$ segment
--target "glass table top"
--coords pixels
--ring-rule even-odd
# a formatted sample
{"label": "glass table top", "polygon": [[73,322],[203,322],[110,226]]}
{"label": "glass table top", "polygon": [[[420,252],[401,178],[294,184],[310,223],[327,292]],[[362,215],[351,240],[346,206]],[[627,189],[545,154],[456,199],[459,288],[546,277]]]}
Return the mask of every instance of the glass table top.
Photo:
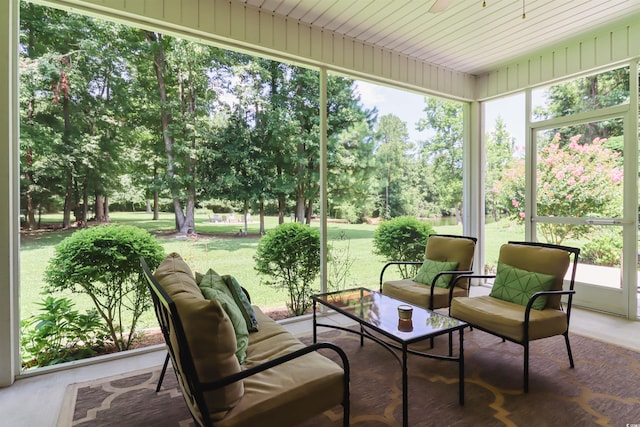
{"label": "glass table top", "polygon": [[[439,313],[406,303],[365,288],[356,288],[346,290],[315,295],[311,298],[361,323],[388,333],[404,341],[436,335],[464,328],[466,323]],[[411,320],[400,319],[398,309],[401,304],[412,308]]]}

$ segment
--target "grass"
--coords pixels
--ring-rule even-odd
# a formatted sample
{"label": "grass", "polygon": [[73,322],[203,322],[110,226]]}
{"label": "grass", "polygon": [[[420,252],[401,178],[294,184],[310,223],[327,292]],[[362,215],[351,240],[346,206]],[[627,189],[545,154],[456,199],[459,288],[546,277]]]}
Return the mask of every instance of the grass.
{"label": "grass", "polygon": [[[236,237],[243,224],[211,224],[207,211],[199,210],[196,214],[196,229],[199,234],[198,238],[177,239],[173,233],[174,217],[172,213],[162,213],[159,220],[153,221],[147,212],[110,213],[111,223],[136,225],[154,234],[167,253],[178,252],[195,272],[206,272],[210,267],[220,274],[232,274],[250,293],[254,303],[264,308],[284,307],[288,298],[287,293],[261,284],[261,278],[254,269],[253,256],[257,248],[259,238],[250,236],[259,234],[258,218],[254,217],[248,228],[249,237]],[[328,243],[344,253],[348,250],[349,258],[353,262],[344,286],[363,286],[377,289],[379,281],[379,274],[385,262],[381,257],[373,254],[373,236],[376,226],[368,224],[347,224],[330,222],[327,229]],[[38,310],[38,303],[43,297],[43,277],[48,261],[53,254],[55,246],[73,231],[57,230],[22,235],[20,255],[20,306],[22,319],[28,318]],[[487,224],[485,248],[488,264],[497,259],[499,246],[509,239],[523,239],[522,227],[505,222]],[[83,311],[93,307],[91,301],[84,295],[60,295],[69,296],[76,302],[76,309]],[[436,232],[446,234],[462,234],[462,225],[435,226]],[[157,322],[150,311],[141,320],[140,328],[155,326]],[[277,226],[277,217],[266,217],[264,227],[268,230]],[[60,223],[60,215],[45,215],[42,221],[46,223]],[[393,270],[386,274],[394,275]]]}

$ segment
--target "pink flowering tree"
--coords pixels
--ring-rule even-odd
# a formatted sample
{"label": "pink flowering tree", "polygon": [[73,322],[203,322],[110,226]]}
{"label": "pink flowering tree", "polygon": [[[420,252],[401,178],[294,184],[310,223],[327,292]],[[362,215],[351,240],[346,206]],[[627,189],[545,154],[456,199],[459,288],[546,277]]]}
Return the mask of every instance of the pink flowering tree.
{"label": "pink flowering tree", "polygon": [[[597,138],[590,143],[580,142],[582,135],[572,136],[568,141],[562,141],[560,134],[556,134],[550,142],[539,149],[537,161],[537,216],[575,217],[619,217],[622,210],[622,189],[623,173],[619,165],[619,153],[605,147],[605,139]],[[523,160],[517,158],[505,172],[493,188],[502,198],[505,207],[513,218],[523,222],[525,218],[524,192],[525,188],[525,167]],[[589,232],[590,227],[562,224],[548,224],[540,224],[539,230],[547,242],[559,244],[567,238],[580,238]]]}

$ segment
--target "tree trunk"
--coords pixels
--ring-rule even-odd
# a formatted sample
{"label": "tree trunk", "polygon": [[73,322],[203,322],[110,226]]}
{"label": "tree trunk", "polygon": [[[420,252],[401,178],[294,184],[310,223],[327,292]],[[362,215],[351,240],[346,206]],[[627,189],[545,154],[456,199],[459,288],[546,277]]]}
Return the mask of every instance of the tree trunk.
{"label": "tree trunk", "polygon": [[261,200],[259,206],[260,213],[259,214],[260,218],[260,222],[259,231],[260,235],[264,235],[265,233],[265,219],[264,202],[265,201]]}
{"label": "tree trunk", "polygon": [[153,198],[154,198],[153,203],[153,220],[158,220],[159,218],[159,195],[157,191],[154,191]]}
{"label": "tree trunk", "polygon": [[248,204],[246,200],[245,200],[243,208],[244,231],[244,236],[247,236],[248,234],[248,217],[247,219],[248,213]]}
{"label": "tree trunk", "polygon": [[[175,141],[169,134],[169,126],[172,120],[171,114],[165,109],[168,104],[167,97],[167,87],[165,81],[166,61],[162,44],[162,35],[153,32],[145,31],[148,41],[158,44],[153,60],[153,67],[156,73],[156,79],[158,83],[158,92],[160,96],[160,101],[163,107],[160,113],[160,119],[162,127],[162,137],[164,141],[164,150],[167,157],[167,176],[171,183],[175,175],[174,168],[173,145]],[[175,215],[175,221],[176,231],[181,234],[188,234],[189,229],[195,230],[193,212],[190,219],[191,223],[187,222],[190,203],[192,210],[195,203],[195,192],[189,192],[187,203],[187,215],[182,211],[182,207],[176,190],[172,187],[171,192],[171,196],[173,200],[173,208]]]}
{"label": "tree trunk", "polygon": [[304,223],[305,217],[305,200],[304,196],[300,190],[297,194],[296,207],[296,221],[302,223]]}
{"label": "tree trunk", "polygon": [[104,204],[104,199],[102,195],[98,194],[97,196],[96,194],[95,205],[95,218],[97,223],[104,223],[105,221]]}
{"label": "tree trunk", "polygon": [[306,223],[308,226],[311,222],[311,221],[313,213],[313,202],[312,200],[308,200],[307,202],[307,206]]}
{"label": "tree trunk", "polygon": [[[73,176],[71,166],[68,162],[65,166],[65,197],[63,211],[63,228],[66,229],[70,228],[71,224],[72,197],[73,187]],[[71,130],[69,100],[65,95],[63,98],[63,112],[64,124],[63,143],[68,146],[70,143],[70,136]]]}
{"label": "tree trunk", "polygon": [[104,196],[104,220],[107,224],[108,223],[110,222],[109,209],[109,200],[107,196]]}
{"label": "tree trunk", "polygon": [[83,200],[82,213],[81,224],[82,228],[87,228],[88,226],[87,218],[88,216],[88,199],[87,184],[86,181],[82,191],[83,195]]}

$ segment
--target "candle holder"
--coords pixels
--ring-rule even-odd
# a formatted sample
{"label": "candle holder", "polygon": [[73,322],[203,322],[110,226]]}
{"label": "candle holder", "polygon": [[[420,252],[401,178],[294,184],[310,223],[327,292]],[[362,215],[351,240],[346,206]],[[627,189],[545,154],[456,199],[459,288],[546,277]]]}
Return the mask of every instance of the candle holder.
{"label": "candle holder", "polygon": [[411,320],[412,318],[412,313],[413,309],[411,306],[407,305],[400,305],[397,307],[398,311],[398,315],[399,319],[404,320]]}

